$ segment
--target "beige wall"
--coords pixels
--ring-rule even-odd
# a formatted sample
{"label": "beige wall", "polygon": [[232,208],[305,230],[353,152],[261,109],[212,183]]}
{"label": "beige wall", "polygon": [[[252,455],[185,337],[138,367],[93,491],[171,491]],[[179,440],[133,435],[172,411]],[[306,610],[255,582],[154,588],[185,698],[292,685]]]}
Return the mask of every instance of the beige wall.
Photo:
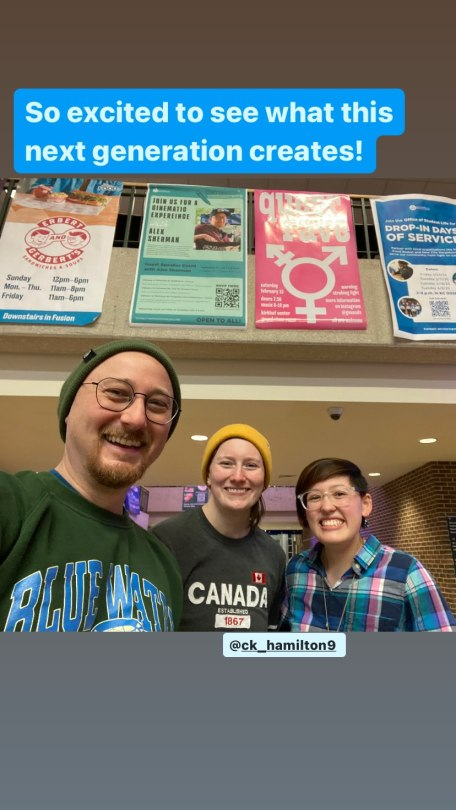
{"label": "beige wall", "polygon": [[360,273],[368,323],[366,331],[296,330],[256,330],[254,323],[254,256],[249,256],[248,313],[248,325],[246,329],[221,330],[207,328],[146,325],[142,327],[129,325],[129,309],[132,296],[138,251],[130,248],[118,248],[113,251],[102,315],[91,327],[58,327],[15,325],[2,325],[0,336],[0,352],[69,355],[79,355],[86,349],[88,333],[93,346],[113,338],[132,337],[149,337],[169,351],[173,358],[209,359],[278,360],[312,362],[353,362],[437,364],[456,363],[455,343],[414,342],[395,339],[392,334],[391,319],[385,284],[379,260],[360,260]]}

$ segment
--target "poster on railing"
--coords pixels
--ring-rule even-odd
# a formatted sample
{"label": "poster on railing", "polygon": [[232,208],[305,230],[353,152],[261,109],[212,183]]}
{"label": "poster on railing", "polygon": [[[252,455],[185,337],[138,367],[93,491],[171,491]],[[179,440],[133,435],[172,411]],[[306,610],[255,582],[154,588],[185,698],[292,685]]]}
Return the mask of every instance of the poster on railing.
{"label": "poster on railing", "polygon": [[131,325],[141,325],[153,323],[205,327],[241,328],[246,326],[247,296],[246,269],[246,189],[171,185],[149,185],[130,316]]}
{"label": "poster on railing", "polygon": [[82,178],[37,178],[21,181],[11,202],[0,242],[0,323],[58,326],[85,326],[96,320],[101,314],[122,188],[122,182],[107,180],[86,180]]}
{"label": "poster on railing", "polygon": [[349,196],[296,192],[256,190],[254,194],[255,218],[256,325],[259,329],[295,329],[366,330],[366,317],[360,281],[356,242]]}
{"label": "poster on railing", "polygon": [[456,200],[436,196],[407,194],[380,198],[371,202],[383,270],[389,296],[393,323],[393,332],[395,336],[412,340],[456,340]]}
{"label": "poster on railing", "polygon": [[192,508],[204,505],[208,500],[209,490],[206,485],[199,485],[195,486],[187,486],[183,487],[182,498],[182,509]]}

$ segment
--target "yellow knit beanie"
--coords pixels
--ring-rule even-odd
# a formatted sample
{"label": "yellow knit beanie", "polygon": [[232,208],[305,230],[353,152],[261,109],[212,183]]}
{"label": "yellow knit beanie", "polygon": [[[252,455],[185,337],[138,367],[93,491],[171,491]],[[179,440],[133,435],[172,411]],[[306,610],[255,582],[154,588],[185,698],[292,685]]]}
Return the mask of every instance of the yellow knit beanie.
{"label": "yellow knit beanie", "polygon": [[264,485],[266,489],[269,485],[272,469],[272,459],[270,445],[266,438],[254,428],[245,424],[232,424],[223,427],[213,434],[208,440],[204,452],[202,462],[202,473],[203,481],[206,483],[209,466],[213,456],[219,446],[224,442],[233,438],[239,438],[251,442],[258,450],[262,457],[265,471],[265,478]]}

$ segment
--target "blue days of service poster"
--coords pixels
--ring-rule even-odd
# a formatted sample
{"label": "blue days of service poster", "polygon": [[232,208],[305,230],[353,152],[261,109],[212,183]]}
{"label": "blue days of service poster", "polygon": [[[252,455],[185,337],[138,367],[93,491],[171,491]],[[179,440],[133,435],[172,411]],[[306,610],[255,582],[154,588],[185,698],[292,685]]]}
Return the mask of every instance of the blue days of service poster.
{"label": "blue days of service poster", "polygon": [[456,340],[456,201],[444,197],[428,196],[401,195],[382,198],[371,201],[381,259],[392,311],[394,336],[413,340]]}
{"label": "blue days of service poster", "polygon": [[246,326],[247,298],[246,269],[246,190],[198,186],[150,185],[148,191],[130,318],[131,325],[156,323],[185,326],[241,328]]}

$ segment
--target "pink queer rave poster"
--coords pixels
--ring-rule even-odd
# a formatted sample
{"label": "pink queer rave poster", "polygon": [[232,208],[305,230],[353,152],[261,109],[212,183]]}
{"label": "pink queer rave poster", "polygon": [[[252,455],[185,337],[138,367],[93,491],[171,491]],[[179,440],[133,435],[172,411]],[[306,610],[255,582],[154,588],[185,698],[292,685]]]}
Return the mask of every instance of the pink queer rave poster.
{"label": "pink queer rave poster", "polygon": [[366,317],[361,287],[355,235],[349,196],[296,192],[256,190],[254,194],[255,218],[256,325],[259,329],[297,329],[366,330]]}

